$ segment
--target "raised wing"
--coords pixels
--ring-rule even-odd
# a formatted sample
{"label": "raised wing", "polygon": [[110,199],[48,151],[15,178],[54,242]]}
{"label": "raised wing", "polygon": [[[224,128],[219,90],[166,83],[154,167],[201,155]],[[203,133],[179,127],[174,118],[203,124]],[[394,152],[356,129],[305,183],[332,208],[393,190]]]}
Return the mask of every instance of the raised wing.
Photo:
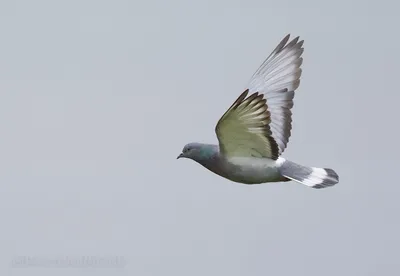
{"label": "raised wing", "polygon": [[220,119],[216,127],[216,132],[222,153],[229,157],[235,156],[250,157],[261,157],[276,159],[279,155],[278,145],[271,136],[271,132],[269,127],[270,119],[270,113],[263,94],[254,93],[246,98],[249,90],[245,90]]}
{"label": "raised wing", "polygon": [[[299,36],[288,43],[289,35],[287,35],[262,64],[254,74],[249,82],[248,89],[244,91],[220,119],[216,127],[216,132],[222,153],[227,156],[232,156],[270,158],[276,160],[285,149],[291,133],[291,110],[293,103],[294,92],[298,87],[300,82],[303,47],[302,49],[303,41],[299,41]],[[249,97],[246,96],[251,93]]]}
{"label": "raised wing", "polygon": [[302,73],[301,66],[303,60],[301,56],[304,50],[302,47],[304,41],[299,41],[299,36],[288,43],[290,35],[287,35],[261,65],[252,77],[247,87],[250,93],[258,92],[264,94],[267,103],[271,121],[269,125],[272,137],[278,145],[279,149],[279,155],[283,153],[288,143],[291,132],[292,114],[291,109],[293,106],[294,91],[299,87],[301,74]]}

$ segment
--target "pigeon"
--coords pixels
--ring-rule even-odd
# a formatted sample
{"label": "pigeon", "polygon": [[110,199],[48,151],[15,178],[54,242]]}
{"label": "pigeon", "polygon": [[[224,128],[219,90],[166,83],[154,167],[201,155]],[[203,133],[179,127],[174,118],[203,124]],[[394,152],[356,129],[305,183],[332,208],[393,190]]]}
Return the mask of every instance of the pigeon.
{"label": "pigeon", "polygon": [[304,166],[285,159],[281,156],[287,145],[291,134],[292,122],[292,111],[294,94],[300,83],[302,59],[304,41],[297,37],[289,42],[290,34],[288,34],[277,46],[256,71],[251,78],[246,89],[223,115],[218,122],[215,129],[219,145],[193,142],[185,145],[182,151],[176,159],[187,158],[195,161],[214,173],[231,181],[244,184],[257,184],[273,182],[281,182],[294,181],[316,189],[331,187],[339,182],[339,176],[334,170],[327,168],[321,168]]}

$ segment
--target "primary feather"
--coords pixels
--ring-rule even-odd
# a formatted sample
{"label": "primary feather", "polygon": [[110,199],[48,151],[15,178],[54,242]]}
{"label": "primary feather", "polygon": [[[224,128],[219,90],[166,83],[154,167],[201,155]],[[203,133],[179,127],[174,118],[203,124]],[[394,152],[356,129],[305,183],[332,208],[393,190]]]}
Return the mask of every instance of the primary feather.
{"label": "primary feather", "polygon": [[292,115],[291,110],[293,106],[294,91],[300,86],[300,78],[302,73],[301,66],[303,60],[301,56],[304,50],[303,47],[304,40],[299,41],[299,37],[297,37],[287,44],[289,40],[289,35],[287,35],[261,65],[253,75],[248,84],[249,93],[259,92],[265,95],[266,100],[270,114],[271,121],[269,126],[272,133],[271,136],[279,146],[279,155],[283,153],[288,143],[291,132]]}

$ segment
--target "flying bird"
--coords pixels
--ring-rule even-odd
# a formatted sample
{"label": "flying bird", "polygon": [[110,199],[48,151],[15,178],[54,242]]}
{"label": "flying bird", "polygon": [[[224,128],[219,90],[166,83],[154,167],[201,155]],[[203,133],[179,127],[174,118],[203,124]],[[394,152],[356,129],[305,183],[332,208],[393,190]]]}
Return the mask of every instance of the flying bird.
{"label": "flying bird", "polygon": [[299,41],[299,36],[289,42],[290,35],[287,35],[277,46],[253,75],[248,84],[246,89],[223,115],[218,122],[215,129],[219,144],[190,143],[184,146],[182,152],[177,158],[186,158],[194,160],[209,170],[232,181],[245,184],[257,184],[271,182],[284,182],[292,180],[313,188],[319,189],[332,186],[338,183],[339,177],[334,170],[327,168],[320,168],[304,166],[285,159],[281,156],[287,145],[291,134],[292,122],[292,111],[294,94],[300,83],[303,48],[303,40]]}

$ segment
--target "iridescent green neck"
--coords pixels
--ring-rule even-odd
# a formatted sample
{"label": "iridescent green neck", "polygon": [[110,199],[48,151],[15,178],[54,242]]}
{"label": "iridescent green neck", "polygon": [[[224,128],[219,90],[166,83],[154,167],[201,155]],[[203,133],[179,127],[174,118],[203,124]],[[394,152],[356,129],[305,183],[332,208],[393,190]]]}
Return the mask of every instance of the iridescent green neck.
{"label": "iridescent green neck", "polygon": [[197,157],[202,160],[211,158],[216,152],[216,146],[214,145],[206,144],[202,144],[199,149]]}

